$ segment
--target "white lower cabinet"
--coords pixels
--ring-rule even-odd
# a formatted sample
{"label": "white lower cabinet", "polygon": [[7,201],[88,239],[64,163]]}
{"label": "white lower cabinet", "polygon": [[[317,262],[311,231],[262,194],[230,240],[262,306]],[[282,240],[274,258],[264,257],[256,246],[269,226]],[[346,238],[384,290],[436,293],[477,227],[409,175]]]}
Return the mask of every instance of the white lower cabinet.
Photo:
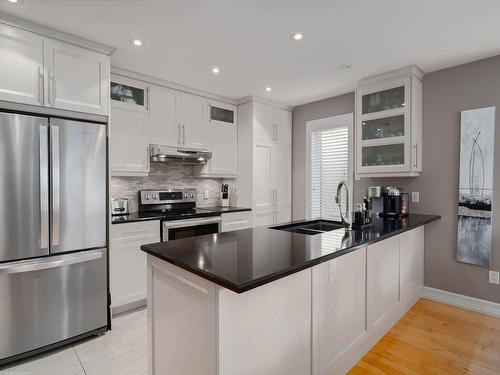
{"label": "white lower cabinet", "polygon": [[110,235],[110,278],[111,306],[114,313],[119,313],[144,304],[147,297],[147,261],[146,254],[140,250],[140,246],[145,244],[159,242],[160,240],[160,224],[158,220],[151,221],[115,224],[111,226]]}
{"label": "white lower cabinet", "polygon": [[407,232],[400,235],[400,291],[400,298],[402,302],[410,300],[421,293],[423,282],[424,232],[424,226]]}
{"label": "white lower cabinet", "polygon": [[383,323],[384,319],[399,302],[399,235],[385,240],[381,241],[367,247],[367,319],[368,329],[379,324]]}
{"label": "white lower cabinet", "polygon": [[223,213],[222,216],[222,232],[226,232],[250,228],[252,227],[252,211],[243,211],[239,212]]}
{"label": "white lower cabinet", "polygon": [[366,333],[365,299],[366,295],[366,247],[322,264],[312,268],[313,338],[313,374],[334,374],[337,359]]}
{"label": "white lower cabinet", "polygon": [[287,223],[291,221],[291,207],[280,207],[276,209],[275,220],[275,224],[280,224]]}
{"label": "white lower cabinet", "polygon": [[253,210],[253,225],[254,227],[263,226],[274,225],[275,211],[271,210],[267,209],[269,210]]}

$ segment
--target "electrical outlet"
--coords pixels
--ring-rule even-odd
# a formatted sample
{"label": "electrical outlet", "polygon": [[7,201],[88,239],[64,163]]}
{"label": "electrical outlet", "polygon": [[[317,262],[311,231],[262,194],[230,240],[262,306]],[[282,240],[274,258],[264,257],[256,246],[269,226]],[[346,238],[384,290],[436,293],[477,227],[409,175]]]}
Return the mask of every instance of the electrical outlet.
{"label": "electrical outlet", "polygon": [[419,192],[412,192],[411,195],[411,199],[413,203],[419,203]]}
{"label": "electrical outlet", "polygon": [[204,199],[209,199],[209,190],[204,190]]}
{"label": "electrical outlet", "polygon": [[500,284],[500,275],[499,271],[494,271],[490,270],[489,273],[489,283],[496,284]]}

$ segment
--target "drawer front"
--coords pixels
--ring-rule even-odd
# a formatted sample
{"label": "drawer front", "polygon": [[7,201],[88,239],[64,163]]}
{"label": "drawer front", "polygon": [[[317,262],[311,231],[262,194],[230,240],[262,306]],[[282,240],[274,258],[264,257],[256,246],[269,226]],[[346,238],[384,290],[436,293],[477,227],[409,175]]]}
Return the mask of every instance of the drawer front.
{"label": "drawer front", "polygon": [[227,232],[235,230],[247,229],[252,227],[252,211],[245,211],[243,212],[226,213],[222,215],[222,232]]}
{"label": "drawer front", "polygon": [[157,236],[159,240],[161,228],[160,224],[160,220],[150,220],[152,221],[137,222],[127,223],[113,224],[110,231],[111,241],[130,240],[139,240],[144,237]]}

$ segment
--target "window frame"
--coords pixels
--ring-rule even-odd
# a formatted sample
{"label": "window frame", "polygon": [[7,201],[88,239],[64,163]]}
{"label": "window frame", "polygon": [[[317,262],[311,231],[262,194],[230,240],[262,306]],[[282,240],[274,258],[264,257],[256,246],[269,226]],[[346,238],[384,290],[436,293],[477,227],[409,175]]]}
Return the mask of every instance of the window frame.
{"label": "window frame", "polygon": [[[347,182],[349,186],[350,194],[350,207],[353,208],[354,178],[354,156],[355,152],[354,147],[354,114],[352,113],[311,120],[306,122],[306,219],[312,219],[311,208],[311,194],[312,190],[311,181],[311,136],[313,131],[332,129],[338,127],[344,127],[347,123],[348,131],[348,177]],[[333,196],[332,199],[336,199]]]}

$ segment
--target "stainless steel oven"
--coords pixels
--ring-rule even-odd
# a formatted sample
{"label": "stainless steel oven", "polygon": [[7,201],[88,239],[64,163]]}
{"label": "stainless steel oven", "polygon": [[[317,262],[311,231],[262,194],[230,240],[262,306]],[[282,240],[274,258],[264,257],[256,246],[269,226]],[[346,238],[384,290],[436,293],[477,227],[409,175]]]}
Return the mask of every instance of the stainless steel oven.
{"label": "stainless steel oven", "polygon": [[198,218],[187,219],[181,220],[163,221],[162,241],[166,241],[208,234],[219,233],[221,226],[221,216],[216,217]]}

